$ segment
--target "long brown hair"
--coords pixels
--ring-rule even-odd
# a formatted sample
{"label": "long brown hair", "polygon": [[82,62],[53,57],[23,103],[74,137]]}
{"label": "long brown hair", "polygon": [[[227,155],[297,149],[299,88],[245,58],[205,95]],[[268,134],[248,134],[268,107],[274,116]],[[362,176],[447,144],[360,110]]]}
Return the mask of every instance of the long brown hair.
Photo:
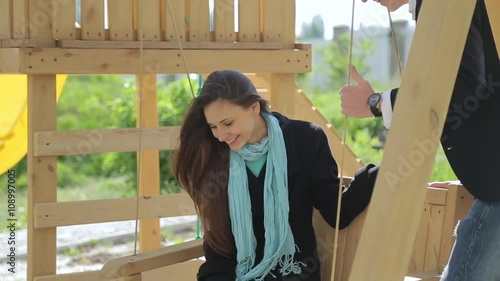
{"label": "long brown hair", "polygon": [[180,143],[178,151],[174,154],[173,169],[173,175],[185,191],[190,195],[194,202],[204,230],[204,238],[210,247],[221,254],[232,257],[236,252],[231,228],[227,190],[229,175],[229,149],[228,145],[216,139],[213,135],[204,115],[204,108],[212,102],[221,99],[243,107],[248,108],[256,102],[260,103],[261,112],[269,113],[269,103],[258,95],[255,87],[249,79],[241,73],[229,70],[212,72],[207,78],[200,92],[199,96],[193,99],[187,112],[180,133]]}

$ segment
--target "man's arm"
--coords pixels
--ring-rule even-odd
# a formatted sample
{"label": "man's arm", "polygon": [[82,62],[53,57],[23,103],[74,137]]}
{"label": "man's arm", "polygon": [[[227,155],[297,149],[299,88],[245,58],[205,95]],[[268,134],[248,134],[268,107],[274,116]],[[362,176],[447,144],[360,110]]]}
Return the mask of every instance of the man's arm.
{"label": "man's arm", "polygon": [[[368,97],[374,93],[374,91],[370,83],[359,74],[354,66],[350,70],[351,77],[356,81],[357,85],[346,85],[340,89],[342,113],[349,117],[362,118],[374,117],[373,113],[372,113],[368,104]],[[389,129],[392,118],[392,110],[396,97],[398,88],[382,93],[381,105],[380,107],[384,121],[384,126]]]}

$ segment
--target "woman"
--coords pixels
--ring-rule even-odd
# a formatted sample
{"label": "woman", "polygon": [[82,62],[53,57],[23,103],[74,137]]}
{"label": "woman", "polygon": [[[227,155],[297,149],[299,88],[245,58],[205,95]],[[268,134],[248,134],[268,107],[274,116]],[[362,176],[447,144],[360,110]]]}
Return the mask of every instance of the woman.
{"label": "woman", "polygon": [[[276,112],[270,113],[268,102],[259,96],[251,81],[238,71],[215,71],[208,76],[198,97],[194,99],[188,111],[180,132],[180,145],[173,168],[176,179],[194,200],[204,231],[204,245],[206,262],[200,267],[198,281],[271,280],[299,280],[320,281],[320,271],[312,220],[313,208],[317,208],[328,223],[335,228],[339,184],[337,165],[331,153],[325,133],[319,126],[304,121],[292,120]],[[367,205],[371,197],[377,169],[370,165],[359,171],[350,188],[344,191],[340,222],[340,228],[346,227]]]}

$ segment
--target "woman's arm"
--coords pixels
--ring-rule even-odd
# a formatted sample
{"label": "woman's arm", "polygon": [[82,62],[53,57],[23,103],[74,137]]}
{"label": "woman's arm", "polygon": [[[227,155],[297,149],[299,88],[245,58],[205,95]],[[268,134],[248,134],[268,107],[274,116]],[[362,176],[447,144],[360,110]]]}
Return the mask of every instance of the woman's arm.
{"label": "woman's arm", "polygon": [[[336,223],[339,182],[337,164],[333,157],[329,146],[327,136],[319,126],[314,137],[316,143],[314,157],[314,165],[312,168],[312,182],[313,203],[314,207],[319,210],[323,217],[330,226],[335,227]],[[359,169],[356,174],[354,179],[348,188],[342,192],[342,196],[341,211],[339,227],[341,229],[347,227],[366,207],[370,201],[378,169],[375,165],[371,164]]]}

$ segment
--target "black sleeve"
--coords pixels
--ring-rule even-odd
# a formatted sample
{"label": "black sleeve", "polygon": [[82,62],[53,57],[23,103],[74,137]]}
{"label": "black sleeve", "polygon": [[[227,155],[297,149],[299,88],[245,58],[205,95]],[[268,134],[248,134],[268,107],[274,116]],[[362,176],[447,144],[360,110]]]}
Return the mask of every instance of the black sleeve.
{"label": "black sleeve", "polygon": [[[492,80],[491,73],[486,73],[486,69],[491,69],[491,67],[487,67],[487,63],[496,63],[485,60],[485,51],[494,53],[495,49],[490,25],[485,7],[484,0],[478,0],[474,12],[470,28],[465,43],[464,49],[454,87],[446,122],[455,127],[460,124],[459,120],[464,117],[468,117],[470,114],[475,113],[479,114],[481,108],[488,105],[488,99],[483,97],[490,96],[487,92]],[[464,112],[468,100],[478,101],[477,108],[471,112]],[[393,109],[396,99],[398,89],[391,90],[391,102]],[[422,0],[417,0],[417,21],[419,12],[422,4]]]}
{"label": "black sleeve", "polygon": [[[327,136],[319,126],[316,130],[315,143],[317,143],[314,155],[314,166],[312,170],[313,205],[321,214],[325,220],[330,226],[335,227],[336,223],[339,184],[338,171],[337,165],[333,157],[329,146]],[[367,206],[371,198],[376,176],[375,165],[371,164],[360,169],[356,174],[355,178],[349,187],[343,191],[341,205],[341,210],[339,228],[341,229],[347,227]]]}
{"label": "black sleeve", "polygon": [[197,281],[233,281],[236,279],[235,272],[236,263],[236,259],[234,258],[227,257],[217,252],[213,249],[204,241],[204,250],[206,262],[202,264],[199,270],[197,277]]}

